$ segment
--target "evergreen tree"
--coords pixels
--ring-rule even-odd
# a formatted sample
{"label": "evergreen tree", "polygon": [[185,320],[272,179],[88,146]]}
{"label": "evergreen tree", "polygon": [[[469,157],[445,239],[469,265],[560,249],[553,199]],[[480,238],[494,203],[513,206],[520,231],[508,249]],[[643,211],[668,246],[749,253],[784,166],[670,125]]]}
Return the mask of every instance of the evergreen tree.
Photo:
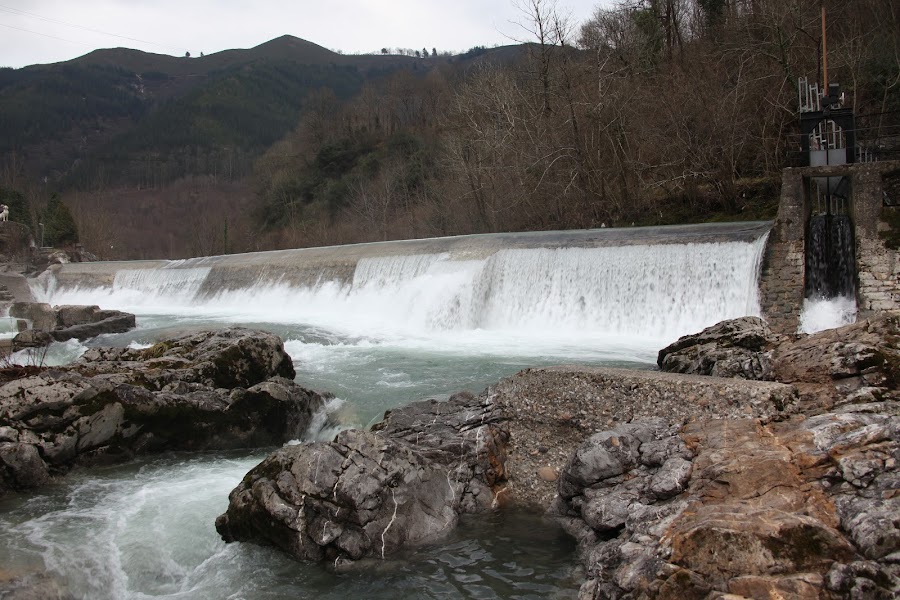
{"label": "evergreen tree", "polygon": [[43,220],[44,226],[44,244],[48,246],[60,247],[78,242],[78,234],[76,226],[69,210],[62,202],[58,194],[54,193],[50,197]]}

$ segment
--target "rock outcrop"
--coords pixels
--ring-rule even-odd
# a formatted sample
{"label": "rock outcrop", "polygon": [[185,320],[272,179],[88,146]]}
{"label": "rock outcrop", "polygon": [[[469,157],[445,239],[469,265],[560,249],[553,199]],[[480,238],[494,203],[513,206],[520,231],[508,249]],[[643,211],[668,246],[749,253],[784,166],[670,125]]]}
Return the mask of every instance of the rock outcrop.
{"label": "rock outcrop", "polygon": [[699,421],[680,427],[666,427],[657,420],[638,421],[592,436],[579,447],[560,476],[558,501],[552,509],[579,542],[589,579],[581,591],[581,598],[894,598],[900,590],[900,498],[896,463],[900,448],[896,408],[855,405],[843,413],[764,424],[754,419],[719,419]]}
{"label": "rock outcrop", "polygon": [[770,418],[787,415],[796,409],[797,395],[794,387],[777,383],[682,375],[646,371],[592,367],[565,366],[529,369],[503,380],[486,391],[487,395],[508,418],[510,434],[507,469],[509,473],[508,496],[516,504],[543,509],[550,504],[557,492],[556,479],[579,444],[586,438],[621,423],[659,417],[667,425],[681,425],[690,420],[722,418]]}
{"label": "rock outcrop", "polygon": [[[692,365],[688,370],[702,371],[712,364],[701,357],[706,353],[729,364],[754,365],[762,354],[770,361],[769,376],[791,384],[799,393],[798,413],[770,418],[699,417],[678,424],[664,418],[640,418],[593,435],[578,446],[557,479],[558,496],[551,510],[578,539],[588,578],[579,597],[596,599],[617,598],[811,598],[895,598],[900,592],[900,421],[900,406],[897,402],[898,314],[889,312],[851,326],[807,336],[776,338],[763,335],[750,344],[737,344],[727,335],[716,342],[717,332],[746,331],[746,321],[720,324],[661,354],[661,365]],[[665,361],[663,357],[680,354],[688,360]],[[734,371],[740,377],[752,372],[743,367]]]}
{"label": "rock outcrop", "polygon": [[735,377],[752,380],[775,380],[771,350],[780,338],[772,332],[764,321],[757,317],[745,317],[718,323],[698,333],[684,336],[659,352],[657,362],[661,370],[676,373],[726,377]]}
{"label": "rock outcrop", "polygon": [[[667,431],[692,416],[724,414],[739,417],[767,416],[788,413],[797,399],[792,387],[768,382],[754,382],[613,369],[564,367],[527,370],[494,386],[478,397],[460,393],[446,402],[424,401],[393,411],[369,431],[343,431],[333,442],[306,444],[279,449],[249,473],[231,494],[228,511],[217,519],[217,529],[226,541],[247,541],[273,545],[300,559],[335,563],[385,556],[403,547],[431,541],[454,527],[459,515],[509,503],[545,507],[555,493],[555,480],[580,440],[615,420],[666,413],[659,426]],[[668,464],[652,486],[659,497],[679,492],[686,461]],[[655,461],[668,451],[660,446]]]}
{"label": "rock outcrop", "polygon": [[[893,598],[900,594],[900,410],[897,400],[897,315],[888,314],[841,330],[803,337],[775,337],[756,319],[721,324],[666,352],[687,357],[673,362],[688,371],[730,373],[734,378],[582,367],[530,368],[491,387],[479,397],[459,394],[446,403],[423,402],[392,412],[370,431],[344,431],[332,442],[283,447],[250,472],[230,496],[229,510],[217,520],[217,529],[227,541],[242,540],[273,545],[300,559],[340,564],[368,557],[385,557],[403,547],[431,541],[455,525],[458,515],[510,502],[550,510],[577,539],[587,576],[579,597],[586,599],[626,599]],[[755,381],[759,376],[788,382]]]}
{"label": "rock outcrop", "polygon": [[334,441],[290,446],[279,449],[249,473],[229,497],[229,509],[216,520],[216,528],[226,541],[248,541],[275,546],[302,560],[327,561],[335,566],[368,557],[385,557],[402,548],[435,541],[455,526],[460,514],[489,511],[504,480],[504,451],[507,435],[504,420],[489,400],[459,393],[446,402],[424,401],[386,414],[385,420],[370,431],[352,430],[341,432]]}
{"label": "rock outcrop", "polygon": [[93,349],[71,366],[13,380],[0,386],[0,488],[25,489],[46,483],[50,474],[63,472],[73,465],[115,461],[139,454],[170,450],[203,450],[277,445],[301,436],[309,425],[314,414],[324,406],[324,397],[293,383],[294,369],[279,337],[272,334],[240,328],[196,333],[161,342],[147,349]]}
{"label": "rock outcrop", "polygon": [[882,313],[846,326],[810,335],[790,338],[777,345],[773,351],[774,377],[779,381],[793,384],[800,390],[806,409],[810,412],[826,410],[849,403],[872,402],[900,399],[900,311]]}
{"label": "rock outcrop", "polygon": [[12,344],[13,350],[45,346],[53,341],[63,342],[72,339],[85,340],[102,334],[128,332],[136,326],[136,318],[133,314],[115,310],[101,310],[98,306],[64,305],[54,307],[46,303],[16,302],[10,306],[9,316],[26,321],[31,326],[16,336]]}
{"label": "rock outcrop", "polygon": [[659,353],[658,364],[663,371],[703,375],[722,375],[795,384],[803,397],[805,410],[814,411],[827,410],[837,403],[896,398],[896,391],[900,386],[900,313],[895,311],[882,313],[850,325],[810,335],[776,336],[759,318],[749,317],[722,322],[696,334],[683,337]]}

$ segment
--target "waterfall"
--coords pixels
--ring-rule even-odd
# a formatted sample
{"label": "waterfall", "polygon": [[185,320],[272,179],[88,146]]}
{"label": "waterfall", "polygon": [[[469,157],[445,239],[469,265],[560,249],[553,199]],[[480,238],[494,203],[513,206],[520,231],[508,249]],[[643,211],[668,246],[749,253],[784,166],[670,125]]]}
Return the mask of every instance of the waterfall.
{"label": "waterfall", "polygon": [[[276,278],[248,277],[255,284],[198,293],[211,284],[210,268],[191,261],[165,263],[160,267],[117,270],[113,282],[91,292],[81,287],[49,286],[46,300],[54,303],[85,302],[85,296],[93,294],[91,303],[141,313],[145,307],[187,307],[199,314],[228,314],[248,322],[301,323],[365,335],[375,333],[429,338],[441,333],[502,332],[538,337],[628,336],[666,341],[728,318],[760,314],[756,285],[766,234],[749,241],[654,243],[592,247],[559,247],[501,248],[488,252],[432,252],[358,257],[350,280],[324,278],[314,284],[300,284]],[[268,274],[277,271],[272,265],[253,265]],[[230,257],[218,257],[220,264]]]}
{"label": "waterfall", "polygon": [[812,216],[808,223],[806,240],[805,285],[805,298],[800,317],[799,332],[811,333],[855,322],[857,309],[856,303],[855,260],[853,225],[848,215],[837,215],[826,214]]}
{"label": "waterfall", "polygon": [[855,294],[855,271],[853,227],[848,215],[817,215],[810,218],[808,228],[806,258],[806,298],[826,298],[851,297]]}
{"label": "waterfall", "polygon": [[148,296],[154,296],[178,304],[192,301],[210,272],[210,268],[178,268],[176,264],[158,269],[124,269],[116,272],[113,285],[113,290],[120,290]]}

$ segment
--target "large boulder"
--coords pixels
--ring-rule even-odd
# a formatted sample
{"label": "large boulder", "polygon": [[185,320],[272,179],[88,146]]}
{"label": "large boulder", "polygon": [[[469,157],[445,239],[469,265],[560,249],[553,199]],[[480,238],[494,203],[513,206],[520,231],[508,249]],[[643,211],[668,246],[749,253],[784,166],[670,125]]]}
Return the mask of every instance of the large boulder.
{"label": "large boulder", "polygon": [[657,363],[661,370],[669,372],[724,377],[736,377],[753,380],[774,380],[771,350],[780,338],[772,332],[764,321],[757,317],[744,317],[737,319],[724,321],[705,329],[699,333],[687,335],[659,351]]}
{"label": "large boulder", "polygon": [[426,401],[391,412],[373,431],[350,430],[342,432],[333,441],[297,445],[280,448],[249,473],[229,497],[229,509],[216,520],[216,528],[227,542],[246,541],[275,546],[299,559],[313,561],[327,560],[333,566],[367,557],[385,557],[401,549],[434,541],[455,527],[460,514],[490,510],[503,483],[506,434],[503,421],[491,403],[468,394],[457,394],[446,402]]}
{"label": "large boulder", "polygon": [[137,376],[141,386],[151,390],[159,391],[174,383],[195,384],[215,388],[249,387],[275,375],[292,380],[295,376],[292,360],[284,351],[282,340],[276,334],[237,327],[218,330],[204,330],[165,340],[145,349],[115,348],[91,348],[80,359],[70,366],[69,370],[95,376],[104,375],[118,381],[131,380]]}
{"label": "large boulder", "polygon": [[47,473],[62,473],[72,465],[114,461],[149,452],[176,450],[205,450],[279,445],[302,436],[318,411],[323,409],[326,398],[293,382],[294,369],[280,339],[272,334],[240,328],[211,332],[199,332],[166,341],[145,350],[121,349],[94,349],[69,368],[47,370],[0,385],[0,467],[5,489],[22,489],[43,484]]}
{"label": "large boulder", "polygon": [[56,328],[57,318],[56,313],[51,305],[46,303],[28,302],[14,302],[10,307],[9,316],[11,317],[28,320],[32,325],[33,329],[44,331],[49,331]]}
{"label": "large boulder", "polygon": [[53,341],[60,342],[75,339],[82,341],[102,334],[127,332],[135,327],[136,319],[134,314],[113,310],[101,310],[97,305],[64,305],[54,307],[46,303],[24,302],[14,302],[10,308],[10,316],[25,320],[31,324],[30,328],[18,334],[13,340],[13,349],[18,350],[46,345]]}
{"label": "large boulder", "polygon": [[59,342],[75,339],[82,341],[104,334],[127,332],[136,327],[136,318],[134,314],[113,310],[97,310],[93,311],[89,321],[60,327],[50,331],[51,338]]}

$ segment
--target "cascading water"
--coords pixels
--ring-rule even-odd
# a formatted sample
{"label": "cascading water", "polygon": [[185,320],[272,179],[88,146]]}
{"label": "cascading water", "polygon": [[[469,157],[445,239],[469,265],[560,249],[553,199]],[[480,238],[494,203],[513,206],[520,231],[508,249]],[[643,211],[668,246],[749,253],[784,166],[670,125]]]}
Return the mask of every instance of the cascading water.
{"label": "cascading water", "polygon": [[801,314],[800,332],[811,333],[854,322],[856,317],[856,282],[853,226],[849,216],[840,214],[822,214],[812,216],[809,221],[806,240],[806,272],[804,308]]}
{"label": "cascading water", "polygon": [[350,283],[326,279],[311,286],[296,286],[280,281],[261,281],[250,287],[197,296],[210,268],[167,266],[154,269],[124,269],[116,273],[112,286],[95,288],[49,286],[36,294],[51,303],[99,302],[106,307],[144,313],[155,311],[189,312],[199,317],[233,315],[242,320],[318,326],[356,335],[376,334],[418,338],[440,338],[445,343],[458,332],[497,332],[546,340],[565,336],[568,345],[582,337],[589,343],[602,336],[624,336],[645,341],[655,351],[656,346],[723,319],[760,313],[756,291],[759,260],[766,236],[752,242],[668,244],[581,248],[556,248],[502,249],[480,259],[458,259],[449,253],[399,255],[359,259]]}
{"label": "cascading water", "polygon": [[[323,274],[292,279],[261,255],[121,265],[72,265],[69,270],[102,271],[102,277],[51,278],[34,290],[39,299],[56,304],[96,304],[137,313],[139,329],[89,342],[100,345],[148,344],[172,331],[237,323],[278,332],[294,360],[300,384],[333,392],[339,397],[315,423],[324,429],[368,425],[386,410],[423,397],[440,397],[464,389],[475,391],[524,367],[566,363],[654,368],[657,349],[680,336],[727,318],[760,313],[756,291],[760,258],[766,241],[764,224],[741,230],[741,239],[706,241],[714,227],[690,229],[691,241],[680,241],[681,229],[532,234],[541,242],[530,247],[519,239],[503,248],[491,236],[472,239],[477,248],[460,247],[456,242],[395,246],[376,245],[321,251]],[[27,498],[7,500],[0,512],[0,527],[5,533],[0,550],[0,564],[48,569],[66,581],[80,598],[322,598],[576,597],[578,580],[571,575],[572,543],[557,530],[508,517],[501,534],[491,519],[470,519],[444,543],[375,569],[341,575],[286,559],[274,551],[245,544],[224,545],[213,530],[213,518],[227,506],[227,493],[266,452],[161,459],[73,475],[67,485]],[[346,275],[336,268],[342,251],[354,254]],[[577,241],[590,236],[602,238],[595,246]],[[638,235],[661,243],[632,243]],[[298,261],[310,255],[296,250]]]}
{"label": "cascading water", "polygon": [[855,271],[853,227],[848,215],[815,215],[810,218],[807,236],[806,265],[806,297],[834,298],[839,297],[849,297],[855,295]]}

